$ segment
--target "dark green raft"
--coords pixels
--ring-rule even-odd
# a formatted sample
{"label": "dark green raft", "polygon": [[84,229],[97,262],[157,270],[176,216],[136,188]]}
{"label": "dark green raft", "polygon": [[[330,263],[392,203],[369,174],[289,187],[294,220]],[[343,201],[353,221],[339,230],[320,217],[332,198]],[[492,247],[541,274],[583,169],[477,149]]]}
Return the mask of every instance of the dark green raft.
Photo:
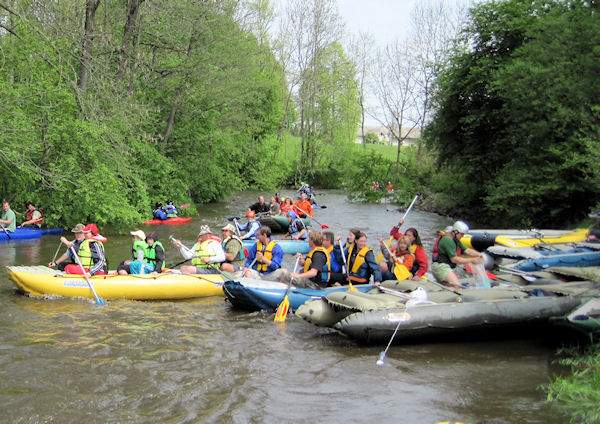
{"label": "dark green raft", "polygon": [[[371,292],[363,294],[355,294],[351,292],[332,294],[324,298],[308,301],[297,310],[296,314],[308,321],[318,325],[332,327],[352,339],[369,344],[383,344],[388,342],[398,327],[394,342],[425,338],[434,340],[451,338],[457,334],[478,332],[487,336],[491,334],[490,330],[528,328],[538,324],[547,325],[549,318],[565,315],[597,292],[592,282],[587,281],[565,284],[535,286],[461,290],[459,294],[435,287],[429,287],[426,282],[385,282],[386,293]],[[427,291],[427,299],[414,297],[416,283]]]}
{"label": "dark green raft", "polygon": [[[276,215],[272,216],[268,215],[258,216],[259,222],[263,225],[269,226],[273,234],[274,233],[287,233],[289,224],[287,217],[283,215]],[[310,219],[306,218],[302,220],[306,226],[310,226]]]}
{"label": "dark green raft", "polygon": [[593,298],[578,307],[565,316],[552,318],[551,322],[558,326],[572,330],[573,330],[586,336],[591,336],[596,340],[600,334],[600,298]]}

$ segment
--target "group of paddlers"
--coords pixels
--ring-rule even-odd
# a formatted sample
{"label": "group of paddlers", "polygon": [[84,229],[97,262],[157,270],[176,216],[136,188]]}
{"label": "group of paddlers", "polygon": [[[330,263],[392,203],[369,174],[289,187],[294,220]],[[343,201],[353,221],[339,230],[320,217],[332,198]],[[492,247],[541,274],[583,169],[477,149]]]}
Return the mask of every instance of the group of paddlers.
{"label": "group of paddlers", "polygon": [[30,227],[31,228],[41,228],[43,221],[43,213],[41,209],[37,208],[33,202],[26,202],[26,211],[24,214],[27,219],[17,226],[16,214],[23,215],[21,213],[13,211],[10,206],[10,202],[7,200],[3,200],[2,205],[2,213],[0,219],[0,231],[5,231],[11,233],[15,231],[17,227],[24,228]]}

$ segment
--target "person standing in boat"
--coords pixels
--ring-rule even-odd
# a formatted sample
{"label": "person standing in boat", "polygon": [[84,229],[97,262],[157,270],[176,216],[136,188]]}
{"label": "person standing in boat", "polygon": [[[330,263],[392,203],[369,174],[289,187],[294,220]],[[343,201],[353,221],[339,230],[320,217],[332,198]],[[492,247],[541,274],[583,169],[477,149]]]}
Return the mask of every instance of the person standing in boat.
{"label": "person standing in boat", "polygon": [[380,283],[382,280],[382,276],[372,250],[367,245],[367,235],[361,232],[357,232],[355,244],[349,246],[347,255],[346,256],[346,266],[349,272],[349,278],[354,283],[368,283],[372,276],[375,283]]}
{"label": "person standing in boat", "polygon": [[248,219],[247,223],[243,224],[237,224],[237,220],[235,220],[239,231],[247,231],[241,238],[243,240],[257,239],[257,233],[261,226],[261,223],[257,220],[255,220],[255,212],[249,209],[246,214],[247,219]]}
{"label": "person standing in boat", "polygon": [[31,202],[26,203],[27,210],[26,215],[28,219],[18,227],[24,227],[41,228],[43,220],[43,213]]}
{"label": "person standing in boat", "polygon": [[6,200],[3,200],[3,212],[0,221],[0,231],[14,232],[16,228],[16,216],[14,212],[10,207],[10,203]]}
{"label": "person standing in boat", "polygon": [[155,206],[155,210],[153,211],[153,215],[154,219],[166,220],[167,218],[167,214],[165,211],[162,206],[163,206],[162,202],[158,201],[160,202],[156,202]]}
{"label": "person standing in boat", "polygon": [[271,237],[271,229],[267,226],[262,226],[258,232],[258,241],[248,250],[248,254],[242,276],[253,278],[261,278],[274,281],[278,281],[282,273],[281,264],[283,260],[284,253],[282,248]]}
{"label": "person standing in boat", "polygon": [[303,221],[293,212],[287,212],[286,216],[288,220],[288,231],[282,238],[284,239],[291,238],[294,240],[306,240],[308,235],[308,231]]}
{"label": "person standing in boat", "polygon": [[450,234],[442,233],[438,236],[433,248],[432,261],[432,272],[434,276],[439,282],[458,288],[463,288],[454,270],[457,265],[472,264],[477,264],[483,262],[483,254],[474,249],[468,248],[459,240],[469,231],[468,225],[462,221],[457,221],[450,227]]}
{"label": "person standing in boat", "polygon": [[64,271],[66,266],[70,264],[76,264],[76,263],[71,252],[70,247],[73,247],[75,251],[78,251],[81,244],[85,239],[85,234],[83,231],[85,227],[83,224],[78,223],[71,231],[75,234],[75,240],[69,241],[63,236],[60,237],[60,242],[67,246],[67,251],[56,260],[48,264],[49,267],[57,267],[57,270]]}
{"label": "person standing in boat", "polygon": [[103,242],[97,239],[98,233],[98,227],[94,224],[88,224],[82,230],[85,236],[85,238],[79,246],[77,253],[84,272],[82,270],[78,263],[70,264],[65,267],[65,272],[69,274],[85,275],[87,277],[95,275],[106,275],[108,271]]}
{"label": "person standing in boat", "polygon": [[314,289],[322,289],[326,288],[330,280],[331,268],[331,264],[329,255],[327,251],[323,246],[323,234],[319,231],[311,231],[308,237],[309,245],[311,250],[304,260],[299,252],[296,256],[299,258],[299,265],[303,267],[303,272],[290,272],[283,270],[281,277],[281,282],[292,284],[296,287]]}
{"label": "person standing in boat", "polygon": [[224,271],[233,273],[242,270],[245,263],[245,257],[243,243],[241,239],[235,234],[235,229],[233,225],[228,224],[222,228],[222,234],[223,240],[222,244],[225,254],[226,261],[222,263],[221,268]]}
{"label": "person standing in boat", "polygon": [[269,206],[266,202],[265,204],[264,196],[259,196],[258,198],[258,202],[257,202],[250,206],[249,207],[248,209],[252,211],[256,214],[265,214],[269,213]]}
{"label": "person standing in boat", "polygon": [[184,246],[179,240],[173,239],[173,244],[180,248],[180,252],[185,259],[191,260],[192,265],[181,266],[181,274],[214,274],[219,272],[218,269],[225,260],[225,253],[218,238],[213,235],[208,225],[202,225],[199,232],[197,241],[191,249]]}

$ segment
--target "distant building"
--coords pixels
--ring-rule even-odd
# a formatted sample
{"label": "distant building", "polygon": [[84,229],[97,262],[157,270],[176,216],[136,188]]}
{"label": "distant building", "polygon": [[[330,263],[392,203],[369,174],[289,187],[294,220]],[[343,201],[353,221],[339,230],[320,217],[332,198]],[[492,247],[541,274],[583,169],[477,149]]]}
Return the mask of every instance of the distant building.
{"label": "distant building", "polygon": [[[364,126],[364,134],[371,133],[376,134],[382,143],[386,145],[397,145],[397,142],[393,135],[391,130],[386,126]],[[420,137],[420,128],[416,128],[404,127],[402,129],[402,134],[404,138],[403,145],[409,146]],[[358,144],[363,144],[363,139],[360,126],[357,130],[357,137],[355,141]]]}

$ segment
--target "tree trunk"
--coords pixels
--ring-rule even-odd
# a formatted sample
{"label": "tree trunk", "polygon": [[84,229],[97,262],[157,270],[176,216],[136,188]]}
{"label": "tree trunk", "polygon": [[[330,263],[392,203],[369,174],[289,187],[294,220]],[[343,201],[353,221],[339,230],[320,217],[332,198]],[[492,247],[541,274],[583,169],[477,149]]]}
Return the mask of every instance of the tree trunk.
{"label": "tree trunk", "polygon": [[131,52],[132,48],[131,46],[140,4],[145,0],[127,0],[126,22],[125,23],[123,37],[120,51],[118,71],[117,72],[116,77],[118,81],[122,81],[124,77],[128,59],[131,60],[135,52]]}
{"label": "tree trunk", "polygon": [[89,79],[91,72],[92,53],[95,28],[95,14],[101,0],[86,0],[86,16],[84,30],[82,49],[82,53],[80,59],[80,63],[78,89],[79,89],[81,97],[85,96],[88,86]]}

